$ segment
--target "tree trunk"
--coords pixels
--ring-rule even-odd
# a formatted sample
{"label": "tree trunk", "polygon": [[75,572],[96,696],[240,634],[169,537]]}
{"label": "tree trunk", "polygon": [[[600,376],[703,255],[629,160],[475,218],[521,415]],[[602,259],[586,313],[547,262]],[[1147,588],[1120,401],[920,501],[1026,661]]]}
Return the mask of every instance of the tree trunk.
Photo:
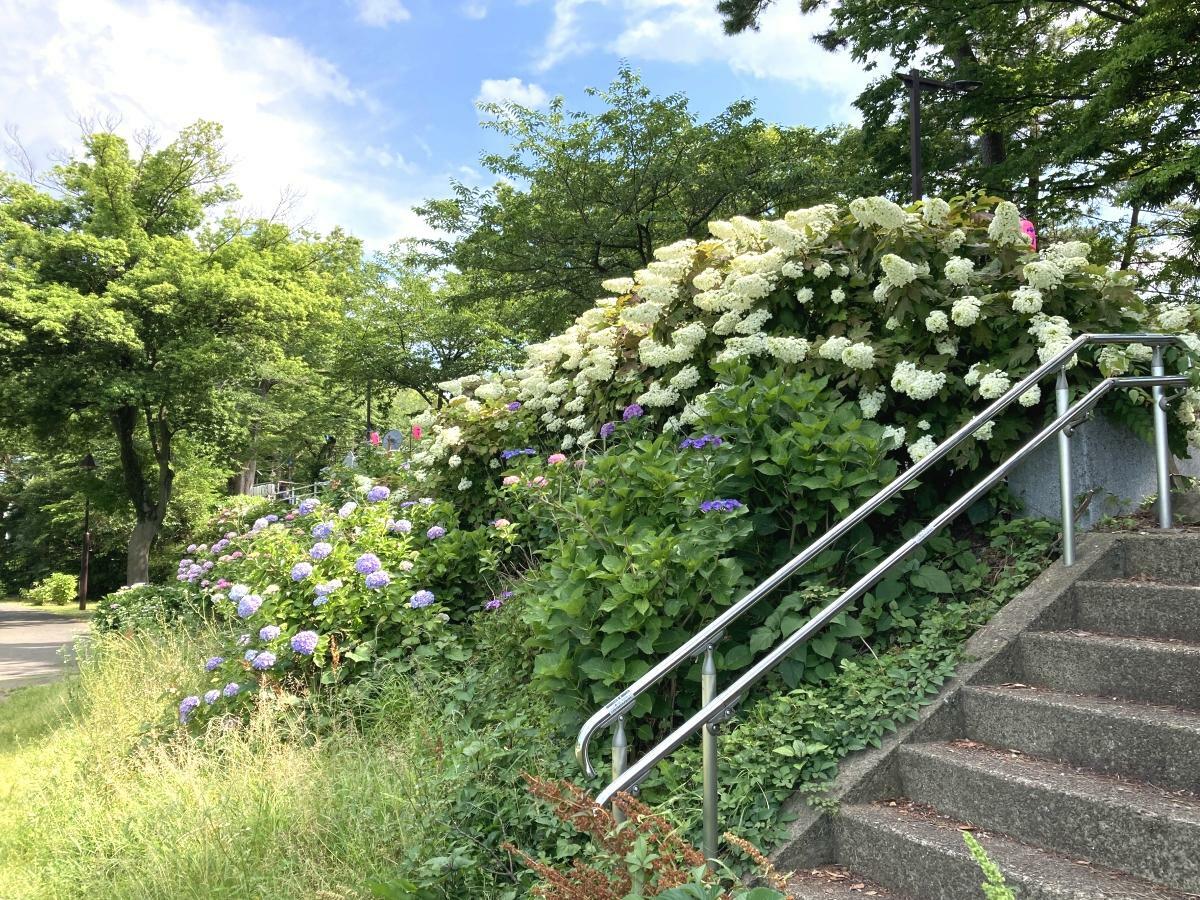
{"label": "tree trunk", "polygon": [[138,521],[134,528],[129,541],[128,550],[126,584],[144,583],[149,581],[149,555],[152,544],[157,536],[160,525],[152,521]]}
{"label": "tree trunk", "polygon": [[1137,247],[1140,210],[1140,204],[1133,204],[1130,222],[1127,232],[1119,270],[1129,270]]}

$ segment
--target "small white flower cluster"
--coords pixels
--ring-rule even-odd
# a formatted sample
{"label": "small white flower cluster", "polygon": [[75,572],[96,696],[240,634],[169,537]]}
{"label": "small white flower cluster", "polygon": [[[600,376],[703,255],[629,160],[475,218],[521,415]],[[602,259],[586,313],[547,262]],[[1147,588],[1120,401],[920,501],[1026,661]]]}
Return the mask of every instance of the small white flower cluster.
{"label": "small white flower cluster", "polygon": [[917,400],[928,400],[935,396],[946,385],[946,373],[923,370],[910,361],[902,361],[895,366],[890,384],[893,390]]}
{"label": "small white flower cluster", "polygon": [[947,280],[952,284],[958,286],[966,286],[969,282],[970,278],[974,271],[974,262],[966,258],[953,256],[945,263],[944,273]]}
{"label": "small white flower cluster", "polygon": [[965,296],[955,300],[951,309],[951,317],[955,325],[962,327],[968,327],[976,323],[980,317],[981,309],[981,301],[975,296]]}
{"label": "small white flower cluster", "polygon": [[1012,308],[1015,312],[1030,315],[1040,312],[1043,306],[1043,298],[1040,290],[1035,287],[1025,285],[1016,289],[1012,295]]}
{"label": "small white flower cluster", "polygon": [[1064,273],[1057,263],[1048,259],[1039,259],[1025,264],[1022,269],[1023,276],[1030,287],[1039,290],[1053,290],[1063,283]]}
{"label": "small white flower cluster", "polygon": [[886,391],[881,387],[871,391],[865,391],[860,393],[859,398],[859,403],[864,418],[870,420],[874,420],[881,410],[886,399]]}
{"label": "small white flower cluster", "polygon": [[902,288],[914,281],[920,273],[919,267],[895,254],[889,253],[883,256],[880,263],[883,274],[882,284],[890,288]]}
{"label": "small white flower cluster", "polygon": [[1008,201],[1001,201],[997,206],[988,228],[989,238],[995,243],[1002,246],[1031,247],[1029,238],[1022,229],[1020,213],[1015,205]]}
{"label": "small white flower cluster", "polygon": [[974,363],[964,377],[964,382],[969,386],[976,386],[981,397],[991,400],[996,399],[1002,395],[1010,388],[1012,383],[1008,374],[1001,369],[993,368],[986,370],[983,364]]}
{"label": "small white flower cluster", "polygon": [[904,209],[888,199],[876,196],[868,198],[861,198],[851,201],[849,206],[851,214],[860,225],[867,228],[874,228],[887,232],[898,230],[909,222],[908,214]]}

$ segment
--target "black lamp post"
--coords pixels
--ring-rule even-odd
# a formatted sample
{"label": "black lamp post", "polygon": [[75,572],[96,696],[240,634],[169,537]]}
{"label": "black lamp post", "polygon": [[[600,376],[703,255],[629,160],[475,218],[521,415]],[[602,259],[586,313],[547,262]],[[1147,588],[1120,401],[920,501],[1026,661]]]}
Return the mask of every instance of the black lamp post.
{"label": "black lamp post", "polygon": [[[85,508],[82,549],[81,572],[79,584],[79,610],[85,610],[87,601],[91,544],[90,521],[90,496],[85,492]],[[81,468],[88,474],[94,472],[97,466],[93,456],[89,451],[80,463]]]}
{"label": "black lamp post", "polygon": [[924,77],[918,69],[913,68],[907,73],[898,74],[897,77],[909,86],[910,149],[912,196],[914,202],[922,199],[923,195],[921,150],[920,109],[920,94],[924,91],[947,90],[965,93],[977,89],[983,82],[967,80],[958,80],[947,82]]}

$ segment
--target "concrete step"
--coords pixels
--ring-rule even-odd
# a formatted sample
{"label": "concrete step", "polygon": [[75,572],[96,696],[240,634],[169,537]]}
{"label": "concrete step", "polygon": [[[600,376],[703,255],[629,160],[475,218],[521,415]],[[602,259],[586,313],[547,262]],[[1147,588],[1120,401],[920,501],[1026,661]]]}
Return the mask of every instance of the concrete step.
{"label": "concrete step", "polygon": [[1069,693],[1077,693],[1195,709],[1200,709],[1200,644],[1092,634],[1079,631],[1062,632],[1024,632],[1018,641],[1020,681]]}
{"label": "concrete step", "polygon": [[827,865],[794,872],[788,883],[787,894],[794,900],[860,900],[865,897],[880,898],[884,900],[908,900],[908,898],[841,866]]}
{"label": "concrete step", "polygon": [[1200,713],[1174,708],[1056,692],[1023,686],[967,686],[961,693],[966,737],[986,744],[1075,765],[1103,774],[1124,775],[1175,790],[1200,791]]}
{"label": "concrete step", "polygon": [[[983,875],[962,841],[962,826],[952,819],[904,800],[895,805],[879,804],[844,806],[834,822],[836,844],[841,862],[879,882],[923,900],[965,900],[982,897]],[[971,829],[1020,900],[1185,900],[1190,895],[1145,882],[1134,877],[1029,846],[1002,835]]]}
{"label": "concrete step", "polygon": [[1110,582],[1082,581],[1074,585],[1075,624],[1080,630],[1106,634],[1183,640],[1200,643],[1200,588],[1192,585],[1172,585],[1148,581],[1114,581]]}
{"label": "concrete step", "polygon": [[901,784],[906,795],[945,813],[1019,840],[1183,891],[1200,892],[1200,798],[1188,793],[1173,793],[1153,786],[1087,773],[1062,764],[985,747],[973,741],[904,745],[899,754]]}
{"label": "concrete step", "polygon": [[1194,537],[1177,536],[1173,538],[1143,540],[1132,538],[1123,542],[1123,557],[1121,568],[1126,577],[1144,577],[1159,581],[1192,584],[1200,584],[1200,553],[1196,552],[1197,544]]}

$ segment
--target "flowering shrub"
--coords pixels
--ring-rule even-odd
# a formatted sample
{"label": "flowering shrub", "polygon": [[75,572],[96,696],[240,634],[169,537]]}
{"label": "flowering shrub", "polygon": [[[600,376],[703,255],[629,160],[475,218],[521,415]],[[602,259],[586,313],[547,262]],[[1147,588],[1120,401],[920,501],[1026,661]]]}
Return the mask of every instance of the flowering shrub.
{"label": "flowering shrub", "polygon": [[[721,364],[739,360],[759,370],[782,367],[829,377],[828,390],[858,401],[865,414],[891,430],[903,460],[917,459],[1031,368],[1037,359],[1047,359],[1082,331],[1189,331],[1199,349],[1200,306],[1176,304],[1148,306],[1135,295],[1127,274],[1088,263],[1089,246],[1076,240],[1034,250],[1012,203],[971,195],[948,202],[932,198],[906,209],[880,197],[789,212],[780,220],[712,222],[708,241],[687,240],[656,250],[654,261],[631,277],[604,282],[611,293],[562,334],[529,349],[525,364],[511,374],[463,379],[443,385],[456,396],[449,417],[427,417],[426,436],[412,464],[433,474],[444,464],[470,468],[473,453],[489,465],[487,431],[497,428],[543,434],[542,444],[566,449],[591,446],[631,403],[669,431],[684,432],[697,422]],[[971,469],[985,456],[1002,456],[1020,432],[1019,411],[957,448],[950,464]],[[1125,372],[1147,361],[1149,349],[1136,346],[1109,350],[1078,363],[1107,375]],[[1200,390],[1194,390],[1177,404],[1178,422],[1200,443]],[[1021,405],[1035,407],[1040,394],[1032,390]]]}
{"label": "flowering shrub", "polygon": [[21,597],[27,603],[40,606],[45,604],[64,605],[76,600],[78,596],[78,580],[76,576],[64,573],[53,573],[22,592]]}
{"label": "flowering shrub", "polygon": [[185,585],[173,584],[138,584],[124,587],[106,596],[96,604],[92,626],[101,631],[127,631],[163,625],[201,621],[202,599]]}

